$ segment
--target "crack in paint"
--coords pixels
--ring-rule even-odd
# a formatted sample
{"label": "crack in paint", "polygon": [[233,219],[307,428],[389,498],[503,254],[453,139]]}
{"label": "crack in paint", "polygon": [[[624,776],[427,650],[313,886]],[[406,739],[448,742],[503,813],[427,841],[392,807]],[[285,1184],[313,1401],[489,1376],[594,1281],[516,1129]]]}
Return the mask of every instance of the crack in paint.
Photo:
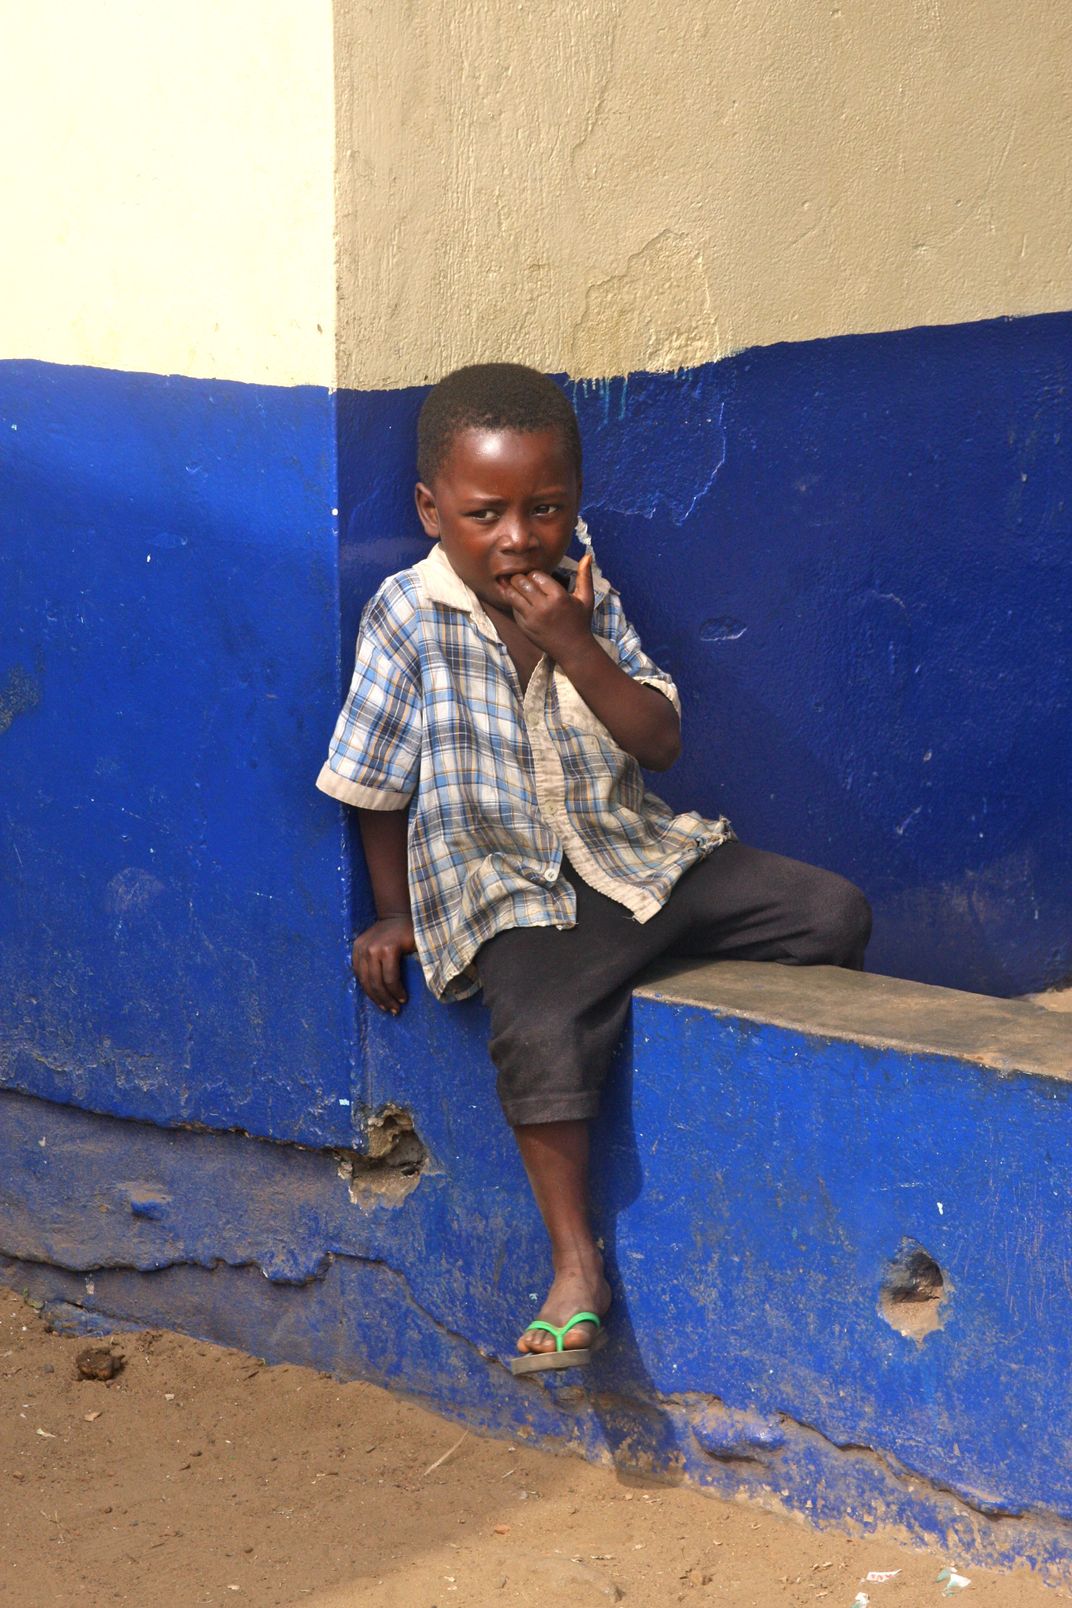
{"label": "crack in paint", "polygon": [[[992,1501],[965,1490],[944,1479],[915,1468],[892,1453],[864,1442],[838,1439],[812,1423],[780,1410],[770,1416],[769,1429],[761,1422],[762,1416],[731,1408],[717,1396],[700,1393],[674,1393],[624,1398],[608,1393],[600,1396],[600,1401],[620,1401],[636,1412],[638,1405],[649,1412],[675,1408],[682,1412],[687,1428],[710,1461],[727,1464],[744,1463],[769,1469],[790,1450],[792,1438],[817,1440],[840,1455],[870,1462],[901,1488],[916,1482],[955,1501],[959,1506],[990,1521],[1033,1518],[1064,1522],[1051,1511],[1032,1507],[1013,1507],[996,1499]],[[695,1419],[706,1410],[727,1416],[730,1427],[737,1421],[741,1440],[725,1449],[712,1450],[696,1432]],[[755,1439],[747,1438],[747,1419],[757,1417]],[[761,1439],[773,1430],[782,1440]]]}
{"label": "crack in paint", "polygon": [[[725,383],[720,373],[687,378],[680,374],[634,373],[626,377],[568,382],[585,440],[586,483],[589,489],[583,509],[655,520],[658,516],[682,527],[711,490],[728,459]],[[667,442],[665,450],[653,451],[654,441]]]}
{"label": "crack in paint", "polygon": [[[334,1262],[380,1268],[398,1282],[409,1306],[442,1335],[461,1344],[487,1364],[507,1372],[507,1366],[501,1359],[484,1351],[471,1339],[434,1316],[417,1298],[406,1274],[381,1257],[365,1256],[342,1252],[325,1251],[308,1271],[300,1276],[291,1276],[272,1270],[256,1258],[232,1259],[220,1256],[206,1258],[178,1257],[151,1265],[143,1265],[128,1261],[98,1261],[91,1265],[76,1265],[55,1260],[17,1255],[0,1247],[0,1258],[12,1265],[34,1267],[87,1278],[112,1273],[131,1273],[147,1277],[157,1273],[186,1268],[211,1273],[222,1267],[239,1271],[252,1269],[259,1272],[271,1283],[296,1288],[303,1288],[325,1280]],[[88,1308],[77,1300],[68,1303],[94,1315],[99,1315],[101,1308]]]}
{"label": "crack in paint", "polygon": [[269,1282],[301,1288],[324,1279],[333,1260],[351,1260],[357,1262],[372,1260],[333,1251],[324,1251],[300,1271],[287,1271],[281,1262],[263,1261],[257,1258],[232,1258],[216,1255],[202,1256],[181,1256],[152,1260],[99,1259],[83,1262],[33,1256],[11,1251],[0,1245],[0,1257],[31,1266],[56,1269],[61,1272],[87,1277],[110,1272],[134,1273],[146,1276],[179,1268],[195,1268],[211,1272],[221,1267],[239,1270],[256,1268]]}
{"label": "crack in paint", "polygon": [[967,1492],[939,1476],[916,1469],[892,1453],[865,1443],[849,1440],[842,1442],[813,1424],[780,1412],[779,1419],[799,1435],[813,1437],[843,1455],[861,1457],[875,1463],[898,1485],[919,1481],[929,1488],[951,1498],[970,1511],[992,1521],[1021,1519],[1035,1513],[1052,1520],[1054,1514],[1023,1507],[1012,1508],[998,1499],[992,1502],[976,1494]]}

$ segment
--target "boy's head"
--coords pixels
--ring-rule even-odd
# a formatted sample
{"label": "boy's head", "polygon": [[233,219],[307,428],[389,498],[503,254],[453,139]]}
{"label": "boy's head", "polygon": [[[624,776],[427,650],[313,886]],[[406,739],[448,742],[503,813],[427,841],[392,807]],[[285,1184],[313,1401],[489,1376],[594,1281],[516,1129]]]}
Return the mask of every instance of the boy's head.
{"label": "boy's head", "polygon": [[419,479],[430,487],[443,464],[457,435],[471,429],[532,433],[552,430],[559,433],[580,485],[581,477],[581,441],[576,416],[567,395],[546,375],[525,365],[506,363],[468,364],[446,375],[430,391],[419,413],[417,463]]}
{"label": "boy's head", "polygon": [[572,407],[561,389],[545,375],[518,364],[491,364],[466,367],[446,376],[428,395],[418,423],[418,463],[421,479],[416,488],[417,511],[427,535],[439,541],[453,569],[488,607],[511,611],[513,579],[537,571],[549,574],[558,567],[574,533],[581,492],[579,431]]}

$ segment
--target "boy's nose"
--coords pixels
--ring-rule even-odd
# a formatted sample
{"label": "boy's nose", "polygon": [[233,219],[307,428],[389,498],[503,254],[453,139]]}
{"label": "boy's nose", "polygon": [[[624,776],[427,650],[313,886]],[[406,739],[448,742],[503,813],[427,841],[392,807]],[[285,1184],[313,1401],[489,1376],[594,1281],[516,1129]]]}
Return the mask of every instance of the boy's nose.
{"label": "boy's nose", "polygon": [[499,532],[501,549],[509,551],[526,551],[532,544],[532,533],[527,520],[522,515],[510,518],[505,518],[500,521]]}

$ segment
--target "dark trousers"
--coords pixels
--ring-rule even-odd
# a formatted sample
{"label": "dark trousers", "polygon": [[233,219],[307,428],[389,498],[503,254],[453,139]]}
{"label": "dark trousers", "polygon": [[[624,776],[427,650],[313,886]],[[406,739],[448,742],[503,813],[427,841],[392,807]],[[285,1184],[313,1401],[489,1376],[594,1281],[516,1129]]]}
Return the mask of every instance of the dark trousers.
{"label": "dark trousers", "polygon": [[522,927],[498,934],[481,947],[475,960],[491,1021],[490,1055],[498,1071],[498,1092],[510,1125],[588,1118],[598,1110],[600,1089],[623,1026],[637,974],[658,958],[671,956],[768,961],[794,965],[831,964],[860,970],[871,929],[871,910],[861,890],[837,874],[729,840],[680,877],[665,906],[645,924],[638,923],[625,908],[589,887],[567,862],[562,868],[577,894],[577,922],[574,928]]}

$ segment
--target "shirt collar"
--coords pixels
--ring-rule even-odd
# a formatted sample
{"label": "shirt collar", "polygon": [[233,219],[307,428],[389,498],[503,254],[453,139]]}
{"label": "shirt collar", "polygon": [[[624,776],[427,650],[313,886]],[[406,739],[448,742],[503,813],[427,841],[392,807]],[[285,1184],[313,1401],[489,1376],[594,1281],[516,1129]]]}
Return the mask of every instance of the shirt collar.
{"label": "shirt collar", "polygon": [[[428,556],[412,567],[418,572],[426,594],[430,600],[468,613],[486,621],[485,612],[477,596],[454,571],[441,544],[437,542]],[[593,560],[593,583],[596,600],[609,593],[610,587]],[[562,559],[558,568],[560,572],[575,573],[578,562],[567,556]]]}

